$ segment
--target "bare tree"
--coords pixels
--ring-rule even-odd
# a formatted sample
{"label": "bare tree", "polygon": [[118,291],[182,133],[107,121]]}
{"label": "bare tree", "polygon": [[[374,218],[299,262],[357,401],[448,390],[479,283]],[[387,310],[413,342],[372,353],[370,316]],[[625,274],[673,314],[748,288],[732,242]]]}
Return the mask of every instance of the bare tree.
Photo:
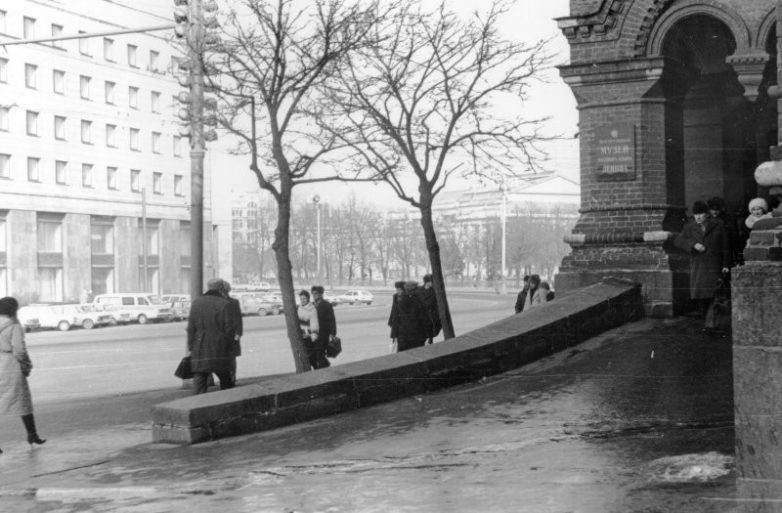
{"label": "bare tree", "polygon": [[339,81],[331,81],[333,102],[343,107],[339,119],[322,119],[322,126],[351,149],[356,170],[388,183],[400,198],[419,209],[440,316],[446,339],[454,336],[444,284],[439,245],[432,217],[432,203],[454,173],[469,174],[499,181],[499,175],[534,170],[544,155],[535,144],[545,139],[539,130],[543,119],[528,119],[513,113],[520,111],[528,87],[550,63],[543,40],[529,44],[508,41],[499,34],[498,25],[509,4],[494,0],[485,13],[476,13],[466,22],[447,9],[445,0],[436,10],[427,12],[414,0],[402,0],[377,28],[377,39],[385,39],[384,43],[348,55],[349,66],[338,69]]}
{"label": "bare tree", "polygon": [[[219,96],[220,124],[241,141],[239,150],[251,154],[251,168],[261,188],[271,193],[277,205],[277,223],[272,247],[276,258],[277,274],[283,298],[287,331],[298,373],[310,369],[299,328],[289,249],[289,237],[292,192],[296,185],[339,179],[339,171],[324,163],[325,157],[339,148],[340,141],[317,125],[312,117],[321,117],[330,106],[319,86],[340,67],[348,55],[371,43],[372,27],[377,17],[376,4],[336,0],[315,0],[311,2],[254,0],[236,0],[234,9],[221,19],[223,42],[204,65],[210,73],[209,88]],[[256,128],[256,116],[261,119]]]}

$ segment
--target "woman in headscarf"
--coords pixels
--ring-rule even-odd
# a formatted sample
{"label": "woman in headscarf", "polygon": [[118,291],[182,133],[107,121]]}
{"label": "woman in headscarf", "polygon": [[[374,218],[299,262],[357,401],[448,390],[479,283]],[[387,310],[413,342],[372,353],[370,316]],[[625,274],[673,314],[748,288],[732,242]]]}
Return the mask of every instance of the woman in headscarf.
{"label": "woman in headscarf", "polygon": [[32,368],[32,364],[26,349],[24,337],[24,330],[17,319],[18,303],[13,297],[5,297],[0,300],[0,415],[20,415],[27,432],[27,440],[31,447],[35,444],[43,444],[46,440],[40,438],[37,433],[33,413],[31,394],[27,380]]}

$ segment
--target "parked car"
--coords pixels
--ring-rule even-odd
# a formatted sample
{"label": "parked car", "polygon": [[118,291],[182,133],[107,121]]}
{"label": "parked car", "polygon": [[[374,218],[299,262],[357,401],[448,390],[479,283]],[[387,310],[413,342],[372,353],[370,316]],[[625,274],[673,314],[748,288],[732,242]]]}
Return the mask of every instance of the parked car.
{"label": "parked car", "polygon": [[233,296],[240,302],[242,315],[254,315],[265,316],[270,314],[277,315],[283,312],[282,303],[274,301],[273,297],[266,294],[252,293],[238,293]]}
{"label": "parked car", "polygon": [[172,304],[179,301],[190,301],[190,294],[168,294],[166,295],[162,295],[160,299],[164,303],[170,303]]}
{"label": "parked car", "polygon": [[88,305],[64,304],[62,305],[31,305],[20,308],[18,313],[19,321],[27,328],[38,327],[42,328],[57,329],[61,331],[66,331],[76,326],[86,329],[91,329],[97,326],[104,326],[111,323],[111,315],[106,312],[97,311]]}
{"label": "parked car", "polygon": [[373,295],[371,292],[364,290],[348,290],[348,291],[338,296],[339,302],[347,303],[352,305],[356,303],[364,303],[368,305],[371,305],[374,299]]}
{"label": "parked car", "polygon": [[93,303],[110,307],[109,310],[116,313],[120,318],[116,318],[117,322],[122,322],[121,318],[127,316],[130,321],[135,321],[142,325],[150,321],[171,321],[173,317],[170,304],[162,302],[158,296],[146,293],[117,293],[115,294],[100,294],[94,298]]}
{"label": "parked car", "polygon": [[336,306],[342,302],[339,296],[337,296],[330,292],[324,291],[323,298],[324,300],[329,302],[330,303],[334,306]]}
{"label": "parked car", "polygon": [[191,305],[191,301],[188,299],[181,299],[172,302],[171,305],[172,316],[173,320],[184,320],[188,318]]}

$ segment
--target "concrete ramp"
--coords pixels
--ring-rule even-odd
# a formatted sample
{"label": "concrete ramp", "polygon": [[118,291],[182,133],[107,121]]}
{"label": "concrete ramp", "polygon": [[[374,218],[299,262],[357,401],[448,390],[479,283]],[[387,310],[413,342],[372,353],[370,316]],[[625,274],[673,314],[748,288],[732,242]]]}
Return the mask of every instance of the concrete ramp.
{"label": "concrete ramp", "polygon": [[304,373],[266,379],[255,384],[176,400],[156,405],[152,410],[154,442],[189,444],[266,430],[376,404],[474,380],[513,369],[577,344],[605,331],[644,317],[640,286],[624,280],[607,279],[601,282],[569,293],[554,301],[446,341],[408,351]]}

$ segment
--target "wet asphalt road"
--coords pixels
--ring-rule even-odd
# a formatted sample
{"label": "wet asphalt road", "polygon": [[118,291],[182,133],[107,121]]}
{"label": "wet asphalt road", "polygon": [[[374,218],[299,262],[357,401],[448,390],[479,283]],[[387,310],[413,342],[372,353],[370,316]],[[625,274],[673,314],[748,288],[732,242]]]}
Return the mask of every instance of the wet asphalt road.
{"label": "wet asphalt road", "polygon": [[697,320],[683,318],[674,320],[645,320],[599,336],[571,350],[517,370],[479,382],[278,430],[186,447],[148,444],[151,436],[146,422],[130,423],[92,432],[73,433],[39,449],[13,448],[0,459],[0,510],[18,512],[214,512],[483,512],[578,513],[736,512],[734,496],[731,349],[729,337],[709,337],[699,332]]}

